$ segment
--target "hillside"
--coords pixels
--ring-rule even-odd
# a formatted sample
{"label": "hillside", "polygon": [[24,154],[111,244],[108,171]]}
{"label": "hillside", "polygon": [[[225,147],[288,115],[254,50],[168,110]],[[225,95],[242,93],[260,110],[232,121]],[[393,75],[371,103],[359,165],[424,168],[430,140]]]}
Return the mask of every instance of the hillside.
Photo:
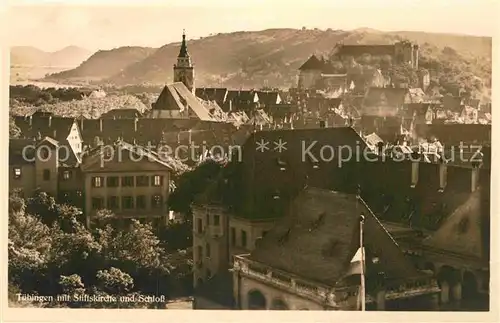
{"label": "hillside", "polygon": [[137,62],[141,61],[156,51],[154,48],[142,47],[122,47],[110,50],[101,50],[97,52],[74,69],[52,74],[46,77],[46,80],[77,80],[81,79],[94,80],[99,80],[119,73],[127,67]]}
{"label": "hillside", "polygon": [[[389,44],[401,39],[408,39],[419,44],[422,50],[421,59],[429,66],[439,69],[434,79],[448,78],[447,73],[459,73],[458,80],[479,78],[486,87],[491,81],[491,38],[443,34],[433,34],[421,32],[383,32],[365,28],[352,31],[332,30],[321,30],[273,29],[251,32],[239,32],[220,34],[189,41],[188,48],[196,68],[196,86],[255,87],[269,86],[274,87],[289,87],[295,85],[298,67],[313,53],[328,55],[337,42],[341,41],[345,44]],[[121,71],[106,75],[101,82],[117,85],[137,84],[144,83],[161,84],[172,81],[172,68],[179,50],[180,43],[172,43],[162,47],[150,55],[129,65]],[[111,65],[118,56],[110,52],[106,60],[99,64],[103,67]],[[462,68],[466,68],[466,77],[460,74]],[[94,58],[92,57],[85,64],[90,64]],[[88,76],[81,72],[80,76]]]}
{"label": "hillside", "polygon": [[46,52],[34,47],[28,46],[16,46],[11,48],[10,53],[10,66],[54,67],[66,67],[71,68],[77,66],[89,57],[91,56],[91,52],[85,49],[75,46],[69,46],[54,52]]}

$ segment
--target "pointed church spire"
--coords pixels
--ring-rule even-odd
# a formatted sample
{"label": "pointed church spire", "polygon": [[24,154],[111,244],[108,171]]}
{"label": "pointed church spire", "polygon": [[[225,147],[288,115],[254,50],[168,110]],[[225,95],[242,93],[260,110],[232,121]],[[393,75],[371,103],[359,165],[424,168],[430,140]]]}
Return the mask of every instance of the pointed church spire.
{"label": "pointed church spire", "polygon": [[187,52],[186,37],[185,31],[183,28],[182,41],[180,51],[178,57],[189,57],[188,50]]}

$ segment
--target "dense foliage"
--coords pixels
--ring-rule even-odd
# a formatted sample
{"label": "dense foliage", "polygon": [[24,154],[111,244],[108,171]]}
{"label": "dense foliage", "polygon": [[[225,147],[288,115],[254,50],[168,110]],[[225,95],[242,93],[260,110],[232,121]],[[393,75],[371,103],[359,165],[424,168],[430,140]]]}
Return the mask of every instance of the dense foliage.
{"label": "dense foliage", "polygon": [[11,101],[10,110],[12,114],[21,115],[25,115],[33,112],[38,109],[53,113],[54,115],[66,117],[74,117],[97,118],[102,114],[114,109],[124,108],[133,109],[143,112],[147,109],[146,105],[138,98],[132,95],[122,95],[111,95],[104,97],[86,97],[80,100],[66,101],[61,101],[51,104],[43,104],[37,107],[30,107],[25,104],[21,104]]}
{"label": "dense foliage", "polygon": [[19,138],[21,134],[21,130],[20,129],[15,123],[15,121],[11,114],[10,116],[9,114],[9,137],[10,139]]}
{"label": "dense foliage", "polygon": [[90,93],[90,91],[76,88],[40,88],[32,84],[28,85],[10,85],[9,92],[10,99],[29,105],[40,106],[44,104],[54,104],[59,102],[63,102],[76,100],[80,100]]}
{"label": "dense foliage", "polygon": [[[160,233],[165,236],[174,236],[179,227],[174,226],[156,230],[149,224],[144,224],[136,220],[131,220],[129,226],[121,227],[116,224],[109,211],[102,211],[92,224],[90,229],[85,227],[82,222],[82,212],[75,207],[59,204],[51,197],[43,192],[32,198],[25,200],[15,191],[9,198],[9,293],[11,302],[18,303],[17,293],[55,297],[45,302],[33,302],[32,306],[101,307],[143,307],[164,308],[168,299],[177,295],[189,294],[191,283],[191,258],[189,246],[181,243],[174,246],[159,238]],[[70,299],[64,300],[55,298],[61,294],[71,295]],[[165,295],[164,299],[147,299],[146,296],[158,296]],[[98,301],[89,300],[90,297],[100,297]]]}
{"label": "dense foliage", "polygon": [[169,205],[172,210],[187,215],[191,215],[191,205],[194,201],[197,195],[205,191],[208,185],[219,175],[221,170],[225,163],[225,161],[220,161],[212,159],[207,159],[192,169],[183,173],[176,181],[177,185],[176,189],[171,194],[169,198]]}

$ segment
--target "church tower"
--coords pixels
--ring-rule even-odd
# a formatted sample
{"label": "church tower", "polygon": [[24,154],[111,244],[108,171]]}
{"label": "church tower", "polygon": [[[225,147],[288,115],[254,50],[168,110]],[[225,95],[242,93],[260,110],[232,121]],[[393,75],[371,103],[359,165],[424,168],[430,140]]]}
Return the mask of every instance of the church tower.
{"label": "church tower", "polygon": [[182,38],[182,42],[179,54],[177,58],[177,62],[174,66],[174,82],[180,82],[184,83],[189,90],[194,93],[195,89],[194,78],[194,69],[187,49],[185,32],[183,32]]}

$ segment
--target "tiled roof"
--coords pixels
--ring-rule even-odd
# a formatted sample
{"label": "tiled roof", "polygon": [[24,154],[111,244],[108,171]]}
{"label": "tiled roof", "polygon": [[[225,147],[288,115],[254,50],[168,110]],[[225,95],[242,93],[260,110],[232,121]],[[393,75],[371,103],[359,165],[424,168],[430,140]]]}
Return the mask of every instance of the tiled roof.
{"label": "tiled roof", "polygon": [[392,115],[396,115],[399,109],[402,108],[405,102],[405,98],[407,93],[407,89],[399,88],[375,88],[373,87],[368,89],[362,104],[363,108],[363,114],[383,116]]}
{"label": "tiled roof", "polygon": [[407,118],[412,118],[414,115],[418,117],[421,116],[425,116],[429,109],[431,109],[432,105],[428,103],[408,103],[410,104],[405,104],[405,108],[404,115]]}
{"label": "tiled roof", "polygon": [[[340,281],[347,272],[350,261],[359,247],[359,221],[361,213],[365,215],[364,235],[365,241],[366,259],[371,260],[375,255],[380,259],[381,267],[389,279],[403,279],[420,275],[404,256],[399,248],[379,221],[362,202],[357,201],[356,196],[308,187],[294,200],[290,213],[280,220],[276,224],[257,244],[256,248],[250,255],[251,259],[309,280],[334,286]],[[371,273],[370,263],[367,262],[367,276]]]}
{"label": "tiled roof", "polygon": [[127,119],[138,118],[142,116],[142,114],[136,109],[131,108],[133,109],[113,109],[101,115],[100,118],[123,119]]}
{"label": "tiled roof", "polygon": [[371,147],[376,147],[378,143],[383,142],[383,141],[376,133],[372,133],[372,134],[365,136],[365,138],[364,138],[367,144]]}
{"label": "tiled roof", "polygon": [[480,204],[481,190],[477,190],[469,196],[462,205],[453,212],[443,223],[438,230],[423,242],[424,245],[430,246],[455,253],[462,254],[473,257],[484,258],[485,251],[483,247],[483,239],[485,239],[483,229],[483,219],[481,215]]}
{"label": "tiled roof", "polygon": [[228,89],[226,88],[196,88],[195,91],[195,95],[199,98],[204,99],[202,100],[214,101],[220,106],[222,106],[226,100],[227,95],[228,93]]}
{"label": "tiled roof", "polygon": [[[338,128],[327,128],[261,131],[252,134],[243,145],[241,162],[235,162],[235,171],[238,175],[234,178],[235,191],[240,192],[235,198],[235,203],[241,216],[253,218],[261,216],[271,217],[280,216],[288,198],[293,195],[307,183],[315,186],[336,189],[346,184],[350,186],[354,183],[345,182],[346,175],[338,175],[340,169],[336,167],[339,159],[338,152],[341,146],[350,147],[354,152],[358,144],[362,152],[366,144],[352,128],[346,127]],[[324,147],[334,149],[334,159],[329,159],[330,155],[324,154],[325,159],[320,158],[320,151]],[[314,158],[319,159],[317,164],[309,158],[309,154],[303,154],[305,150],[310,151]],[[280,142],[286,144],[280,153],[277,148]],[[261,143],[267,143],[266,148],[259,149]],[[279,196],[279,200],[274,199]]]}
{"label": "tiled roof", "polygon": [[248,126],[249,125],[256,125],[258,126],[263,125],[267,125],[271,123],[271,120],[264,110],[260,109],[253,111],[251,118],[247,121]]}
{"label": "tiled roof", "polygon": [[280,98],[279,92],[275,91],[258,91],[257,94],[259,98],[259,103],[265,106],[275,105],[279,103],[277,98]]}
{"label": "tiled roof", "polygon": [[17,165],[33,163],[29,160],[35,159],[35,149],[28,149],[24,151],[26,159],[23,156],[23,149],[28,146],[36,146],[36,141],[32,139],[9,139],[9,165]]}
{"label": "tiled roof", "polygon": [[[155,162],[160,164],[172,170],[173,168],[171,164],[163,157],[159,157],[158,154],[150,150],[145,147],[139,145],[135,145],[122,141],[116,141],[113,145],[117,151],[123,151],[125,150],[131,153],[137,154],[139,156],[146,157],[149,162]],[[105,153],[103,149],[92,149],[87,152],[84,157],[82,163],[82,171],[86,170],[93,165],[97,163],[101,163],[101,159]],[[117,154],[113,156],[119,156]],[[117,161],[121,163],[121,160]]]}
{"label": "tiled roof", "polygon": [[18,116],[14,117],[15,123],[21,131],[22,137],[40,139],[47,136],[54,138],[59,141],[64,141],[68,136],[75,120],[72,118],[49,116],[37,116],[33,115],[32,117],[20,117]]}
{"label": "tiled roof", "polygon": [[426,138],[435,137],[441,141],[445,145],[459,145],[461,141],[465,144],[470,144],[477,142],[478,144],[491,143],[491,125],[473,124],[418,124],[416,127],[417,134],[422,137]]}
{"label": "tiled roof", "polygon": [[[185,117],[190,117],[192,116],[207,121],[212,120],[212,118],[207,110],[196,97],[193,93],[189,91],[185,85],[181,82],[175,82],[165,86],[157,100],[153,105],[153,109],[148,113],[144,114],[147,118],[159,118],[166,117],[164,118],[179,117],[179,114],[185,114]],[[176,111],[173,113],[171,112],[167,113],[157,113],[156,110]],[[187,108],[189,112],[183,111]]]}
{"label": "tiled roof", "polygon": [[322,70],[324,67],[324,61],[319,59],[315,56],[317,55],[312,55],[304,64],[299,67],[299,70],[305,70],[303,71],[310,70]]}

